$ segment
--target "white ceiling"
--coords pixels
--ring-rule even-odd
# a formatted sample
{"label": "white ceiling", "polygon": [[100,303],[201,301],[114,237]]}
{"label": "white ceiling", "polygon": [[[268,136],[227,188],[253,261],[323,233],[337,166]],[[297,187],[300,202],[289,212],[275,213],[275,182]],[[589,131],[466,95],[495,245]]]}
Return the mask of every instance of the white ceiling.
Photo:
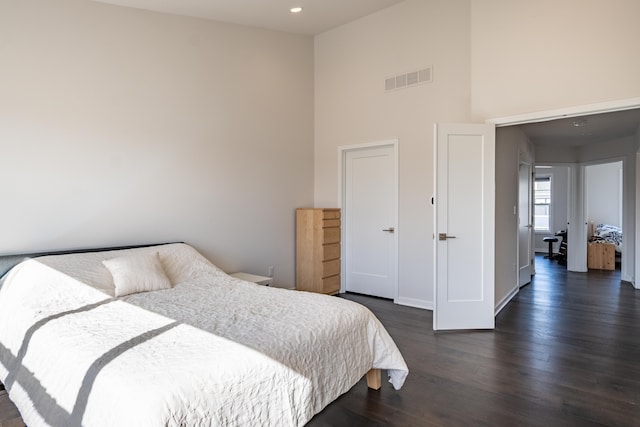
{"label": "white ceiling", "polygon": [[[404,0],[93,0],[104,3],[174,14],[189,16],[280,31],[309,35],[315,35],[365,16],[403,1]],[[298,14],[294,14],[289,11],[294,6],[303,6],[303,11]]]}
{"label": "white ceiling", "polygon": [[519,126],[535,145],[563,145],[576,146],[606,141],[635,135],[640,125],[640,108],[621,111],[597,114],[521,125]]}

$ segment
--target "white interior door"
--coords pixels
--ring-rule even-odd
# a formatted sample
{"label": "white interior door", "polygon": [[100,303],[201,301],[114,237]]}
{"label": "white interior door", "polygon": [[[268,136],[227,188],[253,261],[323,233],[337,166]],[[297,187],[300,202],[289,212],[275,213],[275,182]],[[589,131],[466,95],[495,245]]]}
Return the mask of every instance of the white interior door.
{"label": "white interior door", "polygon": [[585,195],[584,191],[585,177],[585,165],[575,164],[569,166],[569,180],[568,203],[569,219],[567,223],[567,240],[568,244],[567,253],[567,270],[577,272],[587,272],[587,222],[585,216]]}
{"label": "white interior door", "polygon": [[462,329],[493,329],[495,324],[494,278],[495,222],[495,127],[491,125],[451,124],[435,124],[435,165],[435,277],[433,330]]}
{"label": "white interior door", "polygon": [[518,233],[518,248],[519,270],[519,286],[523,286],[530,283],[532,275],[532,234],[533,230],[532,217],[532,166],[527,163],[520,163],[519,170],[519,187],[518,196],[519,200]]}
{"label": "white interior door", "polygon": [[344,151],[344,245],[343,250],[345,266],[345,287],[347,291],[393,299],[397,297],[397,178],[396,144],[391,145],[367,147]]}

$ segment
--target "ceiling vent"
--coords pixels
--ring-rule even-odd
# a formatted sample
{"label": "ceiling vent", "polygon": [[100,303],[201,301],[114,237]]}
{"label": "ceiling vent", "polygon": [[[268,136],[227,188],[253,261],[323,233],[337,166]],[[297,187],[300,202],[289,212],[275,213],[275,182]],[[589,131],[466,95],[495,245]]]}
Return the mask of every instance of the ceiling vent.
{"label": "ceiling vent", "polygon": [[385,79],[385,92],[392,91],[418,85],[432,82],[432,66],[430,66],[425,68],[407,73],[391,76]]}

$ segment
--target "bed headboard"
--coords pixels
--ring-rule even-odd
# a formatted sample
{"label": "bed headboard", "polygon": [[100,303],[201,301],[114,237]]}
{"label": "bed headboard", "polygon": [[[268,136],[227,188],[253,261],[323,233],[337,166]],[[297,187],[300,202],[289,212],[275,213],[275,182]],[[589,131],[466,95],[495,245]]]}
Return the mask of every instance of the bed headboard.
{"label": "bed headboard", "polygon": [[184,243],[182,242],[167,242],[163,243],[146,244],[123,246],[110,247],[79,249],[75,249],[34,253],[14,254],[0,256],[0,279],[14,266],[27,259],[43,256],[52,255],[60,255],[76,253],[98,252],[105,251],[120,250],[137,248],[155,246],[176,243]]}

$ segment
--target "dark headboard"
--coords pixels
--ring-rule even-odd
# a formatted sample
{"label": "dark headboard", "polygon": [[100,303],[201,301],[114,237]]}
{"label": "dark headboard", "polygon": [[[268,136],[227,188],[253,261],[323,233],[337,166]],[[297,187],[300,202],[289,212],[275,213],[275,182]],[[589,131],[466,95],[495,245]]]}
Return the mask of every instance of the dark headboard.
{"label": "dark headboard", "polygon": [[145,244],[124,246],[80,249],[76,249],[55,251],[34,253],[3,255],[5,256],[0,255],[0,279],[14,266],[27,259],[43,256],[52,255],[60,255],[76,253],[98,252],[105,251],[120,250],[154,246],[176,243],[184,243],[182,242],[164,242],[166,243]]}

